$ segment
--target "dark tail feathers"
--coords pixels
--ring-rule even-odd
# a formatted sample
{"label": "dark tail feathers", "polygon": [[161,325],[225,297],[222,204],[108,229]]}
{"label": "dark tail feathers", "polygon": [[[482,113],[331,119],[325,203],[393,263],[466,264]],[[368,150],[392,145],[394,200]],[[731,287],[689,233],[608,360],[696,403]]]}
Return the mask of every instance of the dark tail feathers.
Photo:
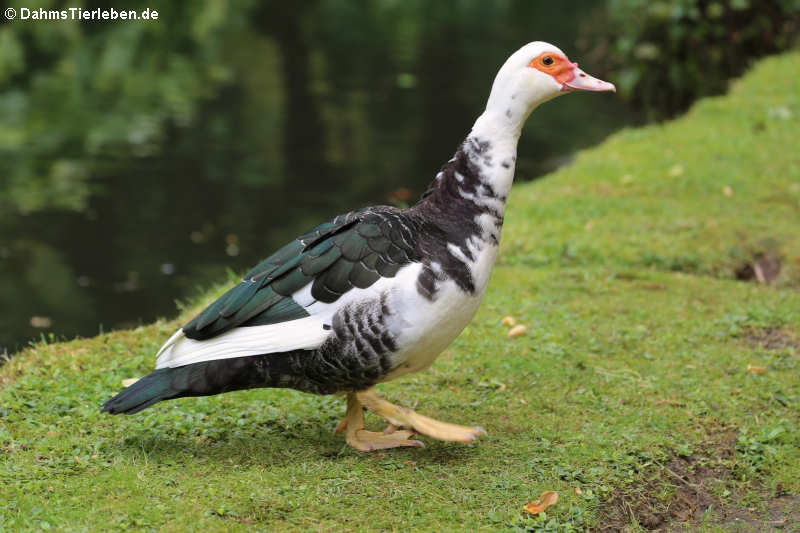
{"label": "dark tail feathers", "polygon": [[173,389],[174,373],[176,369],[164,368],[155,371],[126,388],[103,405],[102,410],[111,414],[132,414],[140,411],[158,402],[179,396],[182,391]]}
{"label": "dark tail feathers", "polygon": [[302,385],[308,382],[301,376],[292,381],[284,381],[285,376],[293,374],[290,361],[295,352],[279,353],[206,361],[175,368],[164,368],[156,370],[125,389],[104,404],[101,410],[113,414],[130,414],[138,412],[160,401],[190,396],[206,396],[230,391],[260,387],[292,387],[304,390]]}

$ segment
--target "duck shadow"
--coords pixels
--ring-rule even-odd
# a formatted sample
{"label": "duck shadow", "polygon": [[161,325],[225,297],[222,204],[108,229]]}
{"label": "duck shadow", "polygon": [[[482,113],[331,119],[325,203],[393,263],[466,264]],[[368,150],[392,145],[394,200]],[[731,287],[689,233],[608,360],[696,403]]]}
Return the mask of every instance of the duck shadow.
{"label": "duck shadow", "polygon": [[277,468],[310,461],[333,464],[373,459],[406,461],[411,460],[419,465],[456,466],[467,465],[478,457],[480,443],[468,445],[435,441],[422,437],[425,448],[400,448],[367,452],[360,452],[346,444],[342,436],[333,434],[329,429],[320,427],[285,433],[270,431],[258,432],[218,439],[193,436],[167,436],[155,433],[150,429],[131,432],[114,448],[131,462],[145,455],[150,462],[154,460],[167,465],[178,465],[190,462],[205,462],[225,465],[256,466]]}

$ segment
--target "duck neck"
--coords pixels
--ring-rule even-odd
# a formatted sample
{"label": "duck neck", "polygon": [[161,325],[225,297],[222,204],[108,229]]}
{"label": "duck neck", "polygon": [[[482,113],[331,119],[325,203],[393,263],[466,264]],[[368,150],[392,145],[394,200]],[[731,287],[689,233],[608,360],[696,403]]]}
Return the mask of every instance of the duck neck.
{"label": "duck neck", "polygon": [[470,133],[457,150],[453,158],[444,165],[418,205],[411,209],[428,225],[423,233],[422,239],[429,256],[434,258],[428,268],[433,276],[441,274],[454,280],[462,290],[472,294],[482,293],[486,286],[497,254],[508,195],[512,184],[516,160],[517,143],[524,117],[507,116],[504,109],[498,113],[495,106],[489,105],[486,110],[476,121]]}
{"label": "duck neck", "polygon": [[513,181],[516,159],[517,144],[524,118],[515,117],[514,113],[497,112],[491,105],[476,121],[472,129],[453,157],[441,169],[423,197],[422,204],[435,204],[437,210],[462,212],[466,215],[476,210],[464,207],[475,207],[479,213],[488,212],[502,220],[505,210],[506,201]]}
{"label": "duck neck", "polygon": [[473,171],[477,172],[477,177],[483,184],[491,187],[496,194],[506,198],[510,190],[514,176],[518,142],[525,117],[521,117],[516,113],[506,113],[489,106],[486,110],[475,122],[461,149],[466,151],[466,154],[474,165]]}

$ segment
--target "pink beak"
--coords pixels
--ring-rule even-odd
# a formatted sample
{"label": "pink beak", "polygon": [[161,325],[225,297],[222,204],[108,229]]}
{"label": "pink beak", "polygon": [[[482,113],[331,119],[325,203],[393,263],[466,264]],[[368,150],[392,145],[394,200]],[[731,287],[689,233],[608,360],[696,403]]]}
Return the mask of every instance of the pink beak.
{"label": "pink beak", "polygon": [[598,79],[587,74],[577,67],[577,63],[576,62],[573,71],[573,78],[569,81],[563,83],[562,87],[562,91],[567,92],[573,90],[604,91],[611,91],[616,92],[615,84]]}

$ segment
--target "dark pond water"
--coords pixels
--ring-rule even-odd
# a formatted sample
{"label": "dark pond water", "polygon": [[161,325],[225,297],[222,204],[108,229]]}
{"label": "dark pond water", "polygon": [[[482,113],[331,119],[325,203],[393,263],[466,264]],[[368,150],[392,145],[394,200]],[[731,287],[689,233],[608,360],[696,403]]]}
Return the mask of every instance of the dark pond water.
{"label": "dark pond water", "polygon": [[[531,39],[554,41],[576,60],[580,28],[573,21],[590,18],[596,2],[462,1],[444,2],[320,2],[274,2],[220,12],[182,9],[181,3],[149,2],[151,8],[163,3],[159,25],[57,26],[7,25],[23,61],[10,71],[8,40],[0,49],[0,351],[12,352],[43,335],[67,338],[132,326],[177,313],[176,303],[250,266],[305,229],[339,213],[367,204],[414,201],[461,141],[484,106],[495,71],[512,51]],[[533,179],[567,161],[571,153],[638,119],[616,98],[572,95],[538,109],[530,119],[520,145],[517,179]],[[581,63],[589,73],[602,73],[602,67]]]}

